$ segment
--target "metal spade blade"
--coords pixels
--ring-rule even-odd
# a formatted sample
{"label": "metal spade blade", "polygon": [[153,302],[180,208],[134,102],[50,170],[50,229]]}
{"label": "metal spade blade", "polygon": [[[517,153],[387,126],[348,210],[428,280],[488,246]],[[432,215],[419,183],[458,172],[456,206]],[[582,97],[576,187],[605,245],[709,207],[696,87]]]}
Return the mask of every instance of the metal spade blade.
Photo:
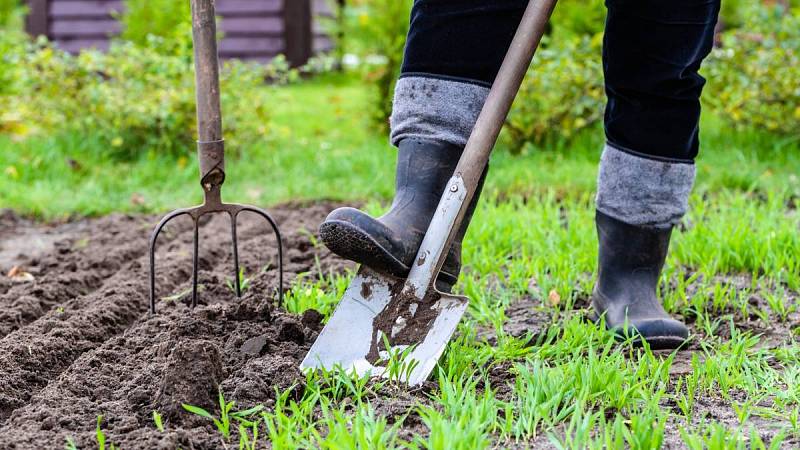
{"label": "metal spade blade", "polygon": [[[405,280],[376,272],[362,266],[346,291],[337,308],[301,364],[301,369],[338,368],[358,375],[387,376],[388,354],[410,350],[401,363],[412,369],[400,379],[412,386],[423,383],[433,370],[468,306],[468,298],[434,291],[430,295],[437,300],[428,305],[402,301],[402,290]],[[384,338],[390,343],[390,352],[386,348]]]}

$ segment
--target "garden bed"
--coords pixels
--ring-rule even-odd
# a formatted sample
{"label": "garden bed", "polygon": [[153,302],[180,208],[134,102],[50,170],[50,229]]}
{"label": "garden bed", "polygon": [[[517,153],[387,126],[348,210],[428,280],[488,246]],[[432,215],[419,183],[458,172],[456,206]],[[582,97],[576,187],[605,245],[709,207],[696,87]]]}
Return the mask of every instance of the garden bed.
{"label": "garden bed", "polygon": [[[313,310],[293,315],[274,306],[271,294],[277,287],[274,238],[262,221],[244,216],[239,225],[242,265],[248,268],[250,286],[239,301],[228,286],[232,276],[228,221],[219,216],[201,226],[200,305],[194,310],[188,307],[191,270],[191,226],[186,221],[167,227],[158,248],[158,315],[148,315],[147,240],[156,216],[117,215],[46,225],[28,221],[8,211],[0,214],[0,268],[6,274],[15,265],[14,275],[0,280],[0,449],[59,448],[70,442],[77,448],[96,448],[98,419],[105,439],[123,449],[148,448],[216,449],[225,441],[209,420],[186,411],[181,404],[198,406],[218,415],[218,390],[235,403],[235,411],[260,405],[271,413],[280,394],[301,402],[307,380],[297,367],[321,328],[322,316]],[[691,317],[684,317],[692,326],[694,339],[667,365],[669,384],[659,406],[666,420],[664,448],[684,448],[685,439],[680,430],[700,426],[710,420],[733,430],[743,421],[758,430],[758,437],[768,442],[789,425],[790,418],[766,419],[758,413],[742,417],[733,406],[752,410],[771,407],[772,394],[750,405],[747,394],[734,387],[725,395],[705,395],[692,399],[692,421],[681,418],[680,395],[694,369],[694,356],[704,365],[703,343],[708,337],[703,325]],[[287,287],[296,286],[299,280],[344,273],[354,265],[333,255],[315,241],[316,226],[335,205],[324,203],[283,205],[272,210],[284,233]],[[391,383],[368,388],[370,410],[393,426],[396,442],[409,442],[431,432],[419,408],[439,409],[442,394],[435,380],[413,390]],[[517,339],[532,337],[529,346],[544,348],[557,345],[561,329],[573,317],[585,317],[589,299],[579,295],[569,311],[541,308],[546,296],[531,285],[531,295],[516,298],[505,309],[504,335]],[[785,320],[768,325],[756,316],[746,317],[732,309],[719,312],[718,317],[735,317],[736,333],[747,331],[760,336],[757,348],[779,349],[791,342],[800,318],[794,310]],[[514,357],[480,362],[489,385],[476,384],[478,392],[491,385],[493,401],[514,405],[521,400]],[[565,422],[518,440],[493,432],[494,445],[501,448],[547,447],[553,443],[548,435],[570,436],[572,423]],[[750,289],[753,281],[744,276],[721,276],[717,279],[695,278],[686,289],[690,297],[704,285],[720,284],[741,292]],[[474,339],[485,345],[503,347],[495,329],[479,324]],[[725,319],[715,328],[714,339],[741,342]],[[769,309],[758,291],[748,301],[753,309]],[[595,358],[614,359],[616,354],[596,356],[581,354],[589,366]],[[798,445],[797,437],[783,436],[785,447]],[[238,440],[235,422],[229,446],[236,449]],[[334,402],[361,402],[329,393]],[[159,414],[164,429],[160,431],[152,413]],[[668,360],[669,352],[660,352],[655,361]],[[783,364],[771,358],[768,363],[779,369]],[[725,372],[712,375],[723,384]],[[611,387],[602,388],[613,402]],[[317,405],[313,417],[323,417]],[[797,303],[795,292],[786,301]],[[262,435],[258,449],[267,443]]]}
{"label": "garden bed", "polygon": [[[148,315],[147,239],[156,217],[116,215],[53,226],[40,226],[6,212],[0,220],[4,264],[20,267],[15,278],[5,277],[0,285],[0,334],[0,425],[0,448],[62,448],[69,438],[80,448],[94,447],[97,415],[104,415],[103,428],[111,441],[122,448],[218,448],[219,440],[202,419],[183,410],[181,402],[215,411],[218,385],[239,405],[268,404],[277,392],[303,381],[297,366],[319,330],[321,317],[310,312],[298,317],[273,308],[267,295],[277,287],[276,246],[265,222],[242,215],[239,240],[243,267],[263,267],[239,301],[225,282],[232,278],[229,227],[222,216],[202,226],[200,305],[193,311],[187,306],[191,272],[191,233],[188,221],[166,229],[159,242],[158,261],[159,312],[154,316]],[[284,233],[286,279],[291,283],[300,274],[342,270],[352,265],[311,244],[310,234],[332,206],[318,203],[301,209],[291,205],[272,210]],[[161,434],[154,425],[152,411],[160,412],[168,430]]]}

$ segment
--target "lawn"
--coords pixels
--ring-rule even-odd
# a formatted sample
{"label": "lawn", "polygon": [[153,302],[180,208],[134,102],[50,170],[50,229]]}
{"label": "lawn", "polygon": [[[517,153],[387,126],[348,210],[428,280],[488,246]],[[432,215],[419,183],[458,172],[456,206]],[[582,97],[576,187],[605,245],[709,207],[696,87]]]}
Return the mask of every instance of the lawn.
{"label": "lawn", "polygon": [[[631,349],[587,319],[597,254],[593,220],[593,195],[602,137],[600,128],[585,132],[568,142],[558,142],[514,156],[503,138],[493,156],[486,191],[465,243],[465,270],[457,289],[471,298],[470,308],[429,384],[409,392],[396,382],[349,378],[338,373],[308,374],[300,396],[294,388],[278,394],[274,403],[249,415],[260,419],[242,429],[248,443],[271,441],[273,448],[415,448],[448,449],[555,447],[560,448],[795,448],[800,446],[800,346],[795,340],[800,328],[800,145],[797,140],[754,130],[735,130],[713,117],[704,117],[697,185],[689,213],[676,232],[659,290],[667,310],[691,324],[692,338],[686,350],[670,353]],[[360,203],[379,213],[393,195],[393,149],[363,114],[368,96],[362,84],[346,76],[326,76],[284,87],[267,87],[274,120],[263,143],[239,150],[242,156],[228,160],[225,198],[269,206],[290,202],[328,200]],[[196,164],[188,141],[186,158],[176,159],[143,150],[140,159],[126,163],[105,160],[92,137],[71,135],[14,142],[0,136],[0,205],[49,222],[115,212],[156,213],[201,201]],[[332,272],[297,279],[285,306],[296,314],[311,307],[329,315],[352,273]]]}

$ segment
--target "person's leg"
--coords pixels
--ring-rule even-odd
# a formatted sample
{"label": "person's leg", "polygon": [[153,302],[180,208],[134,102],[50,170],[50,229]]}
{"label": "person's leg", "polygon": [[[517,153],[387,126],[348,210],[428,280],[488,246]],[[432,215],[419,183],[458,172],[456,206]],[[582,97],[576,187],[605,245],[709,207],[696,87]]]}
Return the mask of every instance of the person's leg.
{"label": "person's leg", "polygon": [[[341,208],[332,212],[320,227],[321,240],[335,253],[378,270],[401,276],[407,275],[447,182],[451,176],[479,114],[527,4],[527,0],[415,0],[401,74],[396,86],[391,123],[391,142],[398,147],[396,194],[390,210],[377,220],[354,208]],[[456,282],[460,269],[461,242],[478,199],[480,186],[440,273],[438,287],[447,290]]]}
{"label": "person's leg", "polygon": [[720,0],[605,0],[608,11],[603,56],[608,101],[605,118],[606,144],[599,169],[596,219],[599,239],[599,273],[593,296],[593,305],[598,313],[604,315],[608,326],[624,332],[634,331],[655,347],[678,347],[689,334],[685,325],[669,317],[656,296],[656,287],[667,253],[672,228],[680,221],[686,211],[695,176],[694,160],[698,152],[699,99],[705,81],[698,73],[701,63],[712,48],[714,30],[720,6]]}

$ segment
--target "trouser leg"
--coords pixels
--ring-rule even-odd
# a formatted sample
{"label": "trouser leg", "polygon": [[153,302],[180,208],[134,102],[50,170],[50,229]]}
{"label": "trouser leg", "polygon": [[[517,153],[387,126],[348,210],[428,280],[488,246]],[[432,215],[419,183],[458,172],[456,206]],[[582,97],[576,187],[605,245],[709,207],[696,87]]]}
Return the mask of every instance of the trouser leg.
{"label": "trouser leg", "polygon": [[[415,0],[401,75],[396,87],[391,124],[391,140],[398,148],[398,154],[395,198],[389,211],[376,219],[354,208],[342,208],[332,211],[320,227],[320,236],[329,249],[341,256],[380,271],[403,277],[408,273],[448,181],[451,177],[505,55],[528,0]],[[437,279],[437,288],[448,292],[457,279],[461,268],[461,243],[480,195],[485,170]]]}
{"label": "trouser leg", "polygon": [[720,0],[606,0],[608,11],[603,54],[603,63],[608,101],[605,116],[606,145],[601,162],[598,185],[597,209],[602,213],[632,225],[666,228],[676,224],[685,213],[695,176],[694,160],[698,153],[699,137],[700,97],[705,81],[698,71],[703,60],[712,49],[715,26],[720,6]]}
{"label": "trouser leg", "polygon": [[465,145],[512,39],[527,4],[527,0],[415,0],[412,11],[410,32],[408,36],[400,78],[396,86],[391,123],[391,140],[395,145],[407,138],[425,139],[460,146]]}
{"label": "trouser leg", "polygon": [[596,221],[599,245],[598,277],[592,296],[592,303],[597,313],[605,318],[605,325],[637,343],[646,342],[653,348],[678,348],[688,336],[688,328],[665,311],[657,295],[657,286],[668,251],[672,228],[685,214],[695,175],[694,159],[699,151],[698,126],[700,114],[700,95],[705,81],[698,73],[702,61],[711,50],[715,25],[720,5],[719,0],[606,0],[608,11],[603,57],[608,103],[605,118],[607,143],[603,153],[599,172]]}

